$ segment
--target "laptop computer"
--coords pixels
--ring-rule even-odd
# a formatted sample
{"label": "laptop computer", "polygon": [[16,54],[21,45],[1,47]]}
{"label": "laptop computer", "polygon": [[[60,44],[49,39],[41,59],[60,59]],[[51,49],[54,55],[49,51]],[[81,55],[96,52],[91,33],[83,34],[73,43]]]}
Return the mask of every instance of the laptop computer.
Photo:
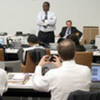
{"label": "laptop computer", "polygon": [[57,50],[57,47],[58,43],[52,43],[48,44],[50,45],[50,50]]}
{"label": "laptop computer", "polygon": [[93,64],[91,70],[91,79],[92,83],[91,88],[94,89],[100,89],[100,64]]}
{"label": "laptop computer", "polygon": [[100,82],[100,65],[92,65],[91,76],[92,74],[91,80],[94,82]]}
{"label": "laptop computer", "polygon": [[13,49],[20,49],[21,47],[21,42],[12,42],[12,45]]}
{"label": "laptop computer", "polygon": [[4,45],[2,44],[4,44],[4,39],[2,38],[0,38],[0,44]]}

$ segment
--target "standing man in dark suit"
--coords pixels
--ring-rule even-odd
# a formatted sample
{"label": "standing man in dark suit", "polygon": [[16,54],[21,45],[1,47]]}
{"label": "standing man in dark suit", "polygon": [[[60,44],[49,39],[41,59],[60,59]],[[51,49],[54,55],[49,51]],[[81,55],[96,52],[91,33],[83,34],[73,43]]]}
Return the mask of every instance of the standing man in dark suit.
{"label": "standing man in dark suit", "polygon": [[67,20],[66,23],[67,26],[62,28],[62,30],[58,36],[59,37],[65,39],[66,39],[68,35],[72,34],[76,34],[74,35],[78,36],[79,40],[81,38],[82,34],[83,33],[78,30],[77,29],[76,27],[72,27],[72,21],[71,20]]}
{"label": "standing man in dark suit", "polygon": [[49,11],[50,7],[50,6],[49,2],[44,2],[43,5],[43,11],[39,13],[37,17],[37,21],[39,29],[38,37],[40,42],[49,43],[51,43],[55,41],[55,37],[54,33],[56,21],[56,14],[55,16],[54,12]]}

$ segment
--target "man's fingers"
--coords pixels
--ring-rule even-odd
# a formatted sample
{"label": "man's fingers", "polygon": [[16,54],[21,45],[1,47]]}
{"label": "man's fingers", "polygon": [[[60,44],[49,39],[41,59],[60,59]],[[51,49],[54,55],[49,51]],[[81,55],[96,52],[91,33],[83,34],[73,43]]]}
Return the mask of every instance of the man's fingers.
{"label": "man's fingers", "polygon": [[49,61],[45,61],[45,64],[49,64],[51,62]]}
{"label": "man's fingers", "polygon": [[50,62],[55,65],[56,65],[56,62],[52,62],[54,61]]}
{"label": "man's fingers", "polygon": [[55,57],[57,59],[59,59],[59,57],[55,55],[52,56]]}
{"label": "man's fingers", "polygon": [[45,55],[43,56],[44,58],[49,57],[49,55]]}
{"label": "man's fingers", "polygon": [[53,61],[57,61],[57,59],[53,59]]}
{"label": "man's fingers", "polygon": [[43,55],[43,59],[45,59],[45,60],[49,58],[49,55],[45,55],[44,57]]}

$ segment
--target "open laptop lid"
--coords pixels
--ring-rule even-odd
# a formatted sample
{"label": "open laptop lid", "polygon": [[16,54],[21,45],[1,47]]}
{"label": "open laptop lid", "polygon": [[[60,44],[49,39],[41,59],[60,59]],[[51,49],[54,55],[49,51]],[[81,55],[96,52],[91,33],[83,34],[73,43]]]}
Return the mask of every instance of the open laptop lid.
{"label": "open laptop lid", "polygon": [[4,39],[2,38],[0,38],[0,44],[4,45],[2,44],[4,44]]}
{"label": "open laptop lid", "polygon": [[95,65],[95,64],[92,65],[91,74],[91,80],[94,82],[100,82],[100,64]]}

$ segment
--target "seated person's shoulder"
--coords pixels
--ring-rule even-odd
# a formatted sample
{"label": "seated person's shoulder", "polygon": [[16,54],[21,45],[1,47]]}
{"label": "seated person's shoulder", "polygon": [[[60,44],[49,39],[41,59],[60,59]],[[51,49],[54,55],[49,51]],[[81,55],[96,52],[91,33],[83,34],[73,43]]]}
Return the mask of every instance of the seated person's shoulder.
{"label": "seated person's shoulder", "polygon": [[53,76],[58,74],[55,73],[58,73],[59,69],[60,68],[53,68],[55,69],[51,69],[44,75],[48,75]]}
{"label": "seated person's shoulder", "polygon": [[85,72],[89,72],[90,74],[90,68],[88,66],[82,65],[77,64],[77,69],[82,72],[84,73]]}
{"label": "seated person's shoulder", "polygon": [[43,49],[47,49],[44,47],[39,45],[39,47],[37,48]]}
{"label": "seated person's shoulder", "polygon": [[68,27],[65,26],[63,27],[62,28],[62,29],[66,29]]}
{"label": "seated person's shoulder", "polygon": [[0,77],[5,77],[3,76],[7,75],[6,71],[0,68]]}
{"label": "seated person's shoulder", "polygon": [[77,28],[73,26],[70,28],[75,29]]}
{"label": "seated person's shoulder", "polygon": [[32,46],[34,47],[29,47],[24,49],[24,52],[37,49],[46,49],[42,46],[36,46],[38,47]]}
{"label": "seated person's shoulder", "polygon": [[77,45],[76,47],[76,51],[82,51],[80,52],[85,51],[86,51],[85,47],[82,45]]}
{"label": "seated person's shoulder", "polygon": [[62,27],[61,31],[64,31],[68,28],[65,26],[63,27]]}
{"label": "seated person's shoulder", "polygon": [[29,48],[24,48],[23,51],[25,52],[31,49],[31,47],[27,47]]}

